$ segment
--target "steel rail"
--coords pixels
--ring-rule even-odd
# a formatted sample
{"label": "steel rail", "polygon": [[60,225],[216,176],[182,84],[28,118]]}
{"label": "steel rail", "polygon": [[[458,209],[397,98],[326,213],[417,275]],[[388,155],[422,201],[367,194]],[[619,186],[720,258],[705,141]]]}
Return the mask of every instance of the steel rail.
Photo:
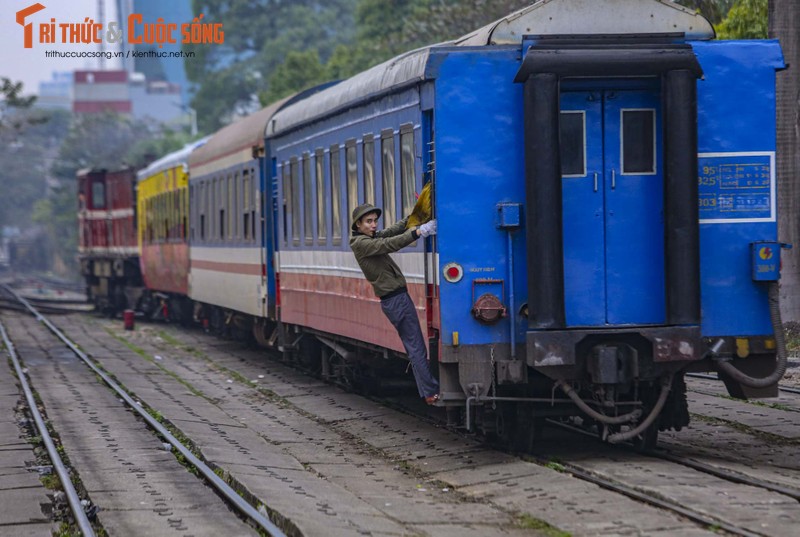
{"label": "steel rail", "polygon": [[[670,453],[661,447],[654,450],[639,452],[644,455],[676,463],[728,481],[760,488],[788,496],[800,502],[800,489],[789,487],[750,476],[731,470],[722,469],[712,465]],[[595,439],[593,434],[576,426],[551,420],[547,420],[551,424]],[[629,445],[621,444],[620,447],[632,447]]]}
{"label": "steel rail", "polygon": [[1,321],[0,324],[0,334],[13,363],[31,413],[39,433],[46,447],[49,456],[59,478],[76,521],[84,537],[94,537],[95,533],[82,505],[79,497],[66,468],[48,431],[34,399],[32,391],[20,364],[14,347]]}
{"label": "steel rail", "polygon": [[91,369],[155,430],[177,450],[222,494],[242,513],[254,522],[271,537],[286,537],[285,533],[246,501],[210,468],[198,458],[176,438],[169,431],[138,404],[116,383],[56,327],[51,322],[36,311],[24,298],[20,296],[12,289],[4,285],[36,318],[46,326],[65,344]]}
{"label": "steel rail", "polygon": [[[697,523],[710,527],[718,528],[734,535],[745,537],[768,537],[766,533],[755,533],[747,529],[733,525],[715,517],[697,512],[671,501],[661,499],[642,492],[632,487],[596,475],[569,463],[559,462],[566,472],[585,481],[592,483],[602,488],[613,491],[644,503],[679,514]],[[537,463],[546,467],[550,462],[537,457],[533,457]]]}
{"label": "steel rail", "polygon": [[[688,377],[708,380],[721,381],[723,380],[716,375],[701,373],[686,373],[687,378]],[[778,386],[779,391],[800,395],[800,389],[784,386]]]}
{"label": "steel rail", "polygon": [[[755,487],[785,495],[794,499],[800,501],[800,489],[793,488],[766,481],[729,470],[724,470],[711,465],[669,453],[662,449],[653,451],[638,452],[643,455],[664,460],[685,466],[704,473],[732,482]],[[548,419],[548,423],[569,431],[586,436],[597,440],[593,434],[576,426]],[[720,525],[721,528],[741,535],[742,528],[732,530]],[[629,444],[619,444],[615,447],[632,449]],[[572,472],[573,468],[571,464],[559,462]],[[704,517],[707,515],[698,515]]]}

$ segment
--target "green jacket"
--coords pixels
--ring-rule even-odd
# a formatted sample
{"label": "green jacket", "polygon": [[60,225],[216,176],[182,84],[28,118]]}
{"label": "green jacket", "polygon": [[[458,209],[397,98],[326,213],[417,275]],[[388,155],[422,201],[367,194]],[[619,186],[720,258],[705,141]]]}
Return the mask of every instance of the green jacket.
{"label": "green jacket", "polygon": [[405,229],[408,218],[407,217],[387,228],[377,232],[374,237],[370,237],[357,231],[353,232],[350,241],[350,246],[361,269],[378,297],[382,297],[393,291],[406,286],[406,281],[400,269],[389,254],[397,251],[419,239],[414,228],[409,230]]}

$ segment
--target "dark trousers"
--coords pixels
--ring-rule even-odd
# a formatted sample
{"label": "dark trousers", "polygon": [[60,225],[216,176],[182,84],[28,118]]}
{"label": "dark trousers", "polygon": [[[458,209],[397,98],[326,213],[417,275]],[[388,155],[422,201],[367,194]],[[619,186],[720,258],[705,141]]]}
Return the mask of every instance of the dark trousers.
{"label": "dark trousers", "polygon": [[397,330],[410,360],[420,396],[425,397],[439,393],[439,384],[430,371],[427,355],[427,351],[421,330],[419,321],[415,307],[408,293],[404,292],[381,301],[381,305],[383,312]]}

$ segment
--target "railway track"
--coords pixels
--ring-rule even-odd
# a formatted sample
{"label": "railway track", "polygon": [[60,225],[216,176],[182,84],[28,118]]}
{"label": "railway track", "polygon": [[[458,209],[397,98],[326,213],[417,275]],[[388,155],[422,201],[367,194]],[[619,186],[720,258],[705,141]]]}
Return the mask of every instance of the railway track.
{"label": "railway track", "polygon": [[[687,507],[679,502],[662,499],[658,493],[640,491],[638,483],[629,484],[613,479],[608,479],[604,485],[609,490],[614,490],[620,494],[624,493],[640,502],[646,502],[654,505],[658,503],[660,509],[668,509],[679,516],[684,517],[690,514],[693,521],[702,527],[723,528],[731,534],[748,535],[771,535],[771,531],[763,531],[762,529],[749,527],[745,524],[739,524],[736,520],[730,521],[723,516],[704,513],[702,509],[698,511],[693,506]],[[404,405],[409,400],[416,402],[416,398],[412,396],[406,400],[393,399],[391,402],[394,408],[403,407],[404,411],[413,414],[417,420],[420,416],[430,420],[429,409],[414,404],[410,405]],[[512,464],[522,464],[518,473],[498,473],[496,478],[510,481],[520,479],[524,480],[527,473],[532,472],[529,463],[514,457]],[[599,480],[604,479],[591,469],[587,469],[584,473],[588,482],[600,486]],[[478,487],[496,482],[492,479],[481,482],[464,481],[469,491],[473,487]],[[541,467],[550,468],[549,459],[545,458],[537,461]],[[475,441],[468,435],[460,435],[464,442],[470,442]],[[572,475],[578,476],[579,472],[576,466]],[[735,477],[731,474],[729,482],[736,481]],[[564,457],[559,455],[556,460],[563,461]],[[758,495],[755,489],[747,492]],[[621,461],[620,466],[625,466],[625,462]],[[438,415],[438,419],[443,419],[443,415]],[[692,471],[700,471],[700,466]],[[641,455],[632,454],[637,457]]]}
{"label": "railway track", "polygon": [[[161,441],[166,441],[163,447],[177,451],[194,472],[202,477],[205,484],[213,488],[229,505],[267,535],[274,537],[285,537],[286,533],[255,507],[242,499],[238,493],[192,452],[190,448],[184,445],[142,406],[141,402],[135,401],[122,386],[115,381],[60,330],[26,300],[5,285],[4,295],[18,302],[59,340],[122,401],[143,420]],[[0,333],[11,358],[14,362],[16,371],[25,392],[28,409],[36,421],[38,434],[43,438],[48,454],[57,472],[69,502],[70,509],[84,537],[95,535],[80,499],[71,482],[71,478],[45,425],[45,421],[36,405],[23,368],[19,363],[18,354],[2,322],[0,322]],[[152,510],[154,519],[144,523],[149,527],[158,527],[158,521],[166,513],[172,514],[181,510],[170,509],[164,505]],[[70,407],[91,396],[82,390],[71,400],[66,394],[56,401]],[[192,524],[183,524],[183,517],[167,518],[170,526],[176,529],[188,530]],[[134,486],[119,494],[125,503],[131,503],[139,490]],[[217,531],[231,530],[234,524],[216,524],[210,519],[202,522]],[[113,457],[118,460],[136,458],[135,452],[126,453],[123,446],[122,453]],[[36,375],[31,375],[33,384],[41,384],[42,379]],[[116,521],[116,528],[125,527],[126,521]],[[196,493],[202,486],[186,487]],[[137,437],[133,443],[148,442]],[[73,377],[74,370],[69,375],[62,370],[65,376]],[[36,354],[28,347],[28,354]],[[110,414],[109,419],[120,419]],[[119,466],[118,471],[123,471],[125,466]],[[82,370],[78,375],[88,376]],[[194,528],[193,532],[197,534],[199,528]],[[155,446],[157,437],[152,437]],[[94,401],[101,400],[99,395]],[[113,444],[118,450],[119,444]],[[147,434],[143,430],[141,436]]]}
{"label": "railway track", "polygon": [[[60,328],[83,352],[102,364],[107,376],[120,380],[135,406],[146,407],[197,452],[204,461],[253,504],[264,503],[288,535],[329,536],[378,533],[427,535],[446,534],[521,536],[535,534],[521,525],[516,515],[493,506],[478,505],[458,495],[420,486],[420,478],[356,439],[347,431],[329,425],[327,418],[309,416],[314,412],[289,406],[274,393],[267,398],[249,382],[233,381],[239,376],[232,370],[222,373],[190,355],[179,377],[159,367],[162,356],[155,355],[149,360],[92,324],[108,321],[84,317],[64,316],[58,318]],[[88,400],[90,379],[75,380],[78,362],[68,357],[60,344],[55,344],[53,383],[44,383],[37,374],[43,366],[39,363],[26,365],[48,408],[49,393],[63,389],[81,398],[78,403],[56,405],[47,418],[57,427],[73,408],[90,415],[88,424],[69,423],[67,427],[122,454],[123,444],[132,442],[105,428],[118,418],[97,417],[100,408],[113,407],[120,393],[102,403]],[[172,534],[151,526],[145,513],[138,514],[143,520],[108,525],[120,508],[119,498],[107,498],[108,484],[99,482],[109,470],[90,466],[104,464],[94,455],[87,457],[67,441],[65,432],[60,440],[99,510],[98,517],[109,535]],[[326,399],[331,395],[304,376],[288,382],[280,375],[272,380],[278,392],[285,388],[311,394],[327,413],[352,413],[355,408]],[[22,349],[44,340],[44,321],[9,313],[1,314],[12,336],[27,340]],[[128,478],[135,484],[156,482],[173,494],[172,482],[197,481],[192,475],[182,477],[149,467],[137,456],[130,460],[136,472]],[[241,530],[219,530],[219,523],[230,524],[231,517],[210,511],[194,522],[202,522],[202,528],[192,527],[193,535],[241,535]],[[189,520],[169,504],[157,504],[154,513],[176,523]],[[355,405],[364,400],[330,387],[341,397],[352,397]],[[156,458],[173,457],[158,447]],[[175,441],[163,435],[171,449],[177,449]]]}
{"label": "railway track", "polygon": [[[444,419],[443,414],[429,414],[430,408],[415,405],[416,397],[392,399],[392,407],[404,409],[398,413],[304,376],[273,362],[264,363],[264,355],[193,331],[181,332],[172,326],[140,327],[135,333],[121,330],[120,323],[94,318],[67,316],[59,318],[84,346],[92,347],[90,334],[106,331],[115,337],[89,354],[110,354],[112,345],[129,345],[161,367],[168,359],[172,375],[197,380],[206,367],[221,368],[228,381],[207,378],[204,385],[192,381],[192,387],[212,399],[225,399],[243,383],[251,388],[235,399],[236,419],[249,424],[262,421],[263,437],[292,451],[294,457],[332,481],[351,491],[357,487],[344,476],[329,473],[341,459],[360,460],[344,444],[360,445],[398,462],[430,491],[447,488],[449,497],[496,507],[525,521],[530,516],[577,535],[610,533],[632,527],[648,533],[659,527],[684,534],[705,534],[717,529],[736,535],[784,535],[781,527],[765,528],[700,501],[686,501],[685,491],[701,485],[712,495],[726,494],[738,501],[751,501],[755,512],[762,512],[764,498],[783,511],[765,515],[767,520],[800,520],[793,507],[797,504],[794,487],[785,483],[763,488],[756,481],[735,483],[735,472],[723,478],[698,464],[663,459],[655,462],[635,452],[603,451],[593,443],[579,447],[577,452],[538,453],[535,460],[497,451],[471,436],[430,425],[430,419]],[[313,432],[305,435],[310,445],[305,450],[285,417],[296,411],[315,417]],[[683,492],[684,496],[666,494],[646,478],[650,473],[676,474],[679,466],[686,482],[668,486]],[[276,404],[240,410],[252,396],[253,387]],[[173,394],[171,400],[158,404],[162,408],[179,408],[192,413],[184,399]],[[576,518],[567,506],[578,502],[586,513]],[[165,420],[178,426],[185,422],[164,409]],[[496,524],[504,532],[522,531],[517,524]],[[246,491],[256,488],[229,469]],[[384,502],[382,509],[392,511],[397,500]],[[360,485],[377,486],[365,474]],[[197,438],[196,433],[182,426],[187,437]],[[292,511],[281,504],[277,510],[285,514]],[[364,470],[350,467],[351,477]],[[212,459],[212,465],[219,469],[227,467]],[[480,535],[492,535],[485,524]],[[618,475],[627,469],[631,475]]]}
{"label": "railway track", "polygon": [[[689,373],[686,377],[692,378],[708,380],[723,382],[717,375],[701,373]],[[778,389],[780,393],[786,393],[791,394],[800,395],[800,390],[796,387],[784,385],[779,385]]]}
{"label": "railway track", "polygon": [[[577,463],[564,462],[563,457],[558,457],[558,463],[564,470],[596,483],[600,486],[625,494],[645,502],[651,502],[663,508],[673,510],[699,523],[718,528],[734,535],[772,535],[772,533],[753,530],[722,519],[644,492],[635,486],[631,486],[606,477],[592,469]],[[776,493],[800,502],[800,490],[797,486],[791,487],[782,484],[753,477],[737,471],[698,461],[688,456],[676,455],[669,450],[661,448],[641,453],[633,445],[616,445],[613,449],[627,451],[636,457],[643,456],[676,464],[721,479],[730,483]],[[548,420],[549,425],[567,431],[585,438],[591,438],[590,442],[598,444],[599,449],[608,449],[604,444],[601,448],[595,433],[586,430],[572,424]],[[549,464],[555,457],[547,458],[540,456],[535,459],[542,464]]]}

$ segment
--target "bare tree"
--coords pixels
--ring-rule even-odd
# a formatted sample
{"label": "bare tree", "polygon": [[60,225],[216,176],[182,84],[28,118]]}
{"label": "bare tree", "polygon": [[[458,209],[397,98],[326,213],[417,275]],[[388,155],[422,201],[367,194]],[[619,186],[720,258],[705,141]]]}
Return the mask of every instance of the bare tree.
{"label": "bare tree", "polygon": [[769,37],[779,39],[786,63],[791,67],[777,74],[777,168],[779,227],[780,240],[794,244],[793,250],[784,251],[781,288],[781,309],[784,322],[800,321],[800,176],[800,149],[798,143],[800,136],[800,45],[798,37],[800,30],[800,4],[795,0],[769,0]]}

